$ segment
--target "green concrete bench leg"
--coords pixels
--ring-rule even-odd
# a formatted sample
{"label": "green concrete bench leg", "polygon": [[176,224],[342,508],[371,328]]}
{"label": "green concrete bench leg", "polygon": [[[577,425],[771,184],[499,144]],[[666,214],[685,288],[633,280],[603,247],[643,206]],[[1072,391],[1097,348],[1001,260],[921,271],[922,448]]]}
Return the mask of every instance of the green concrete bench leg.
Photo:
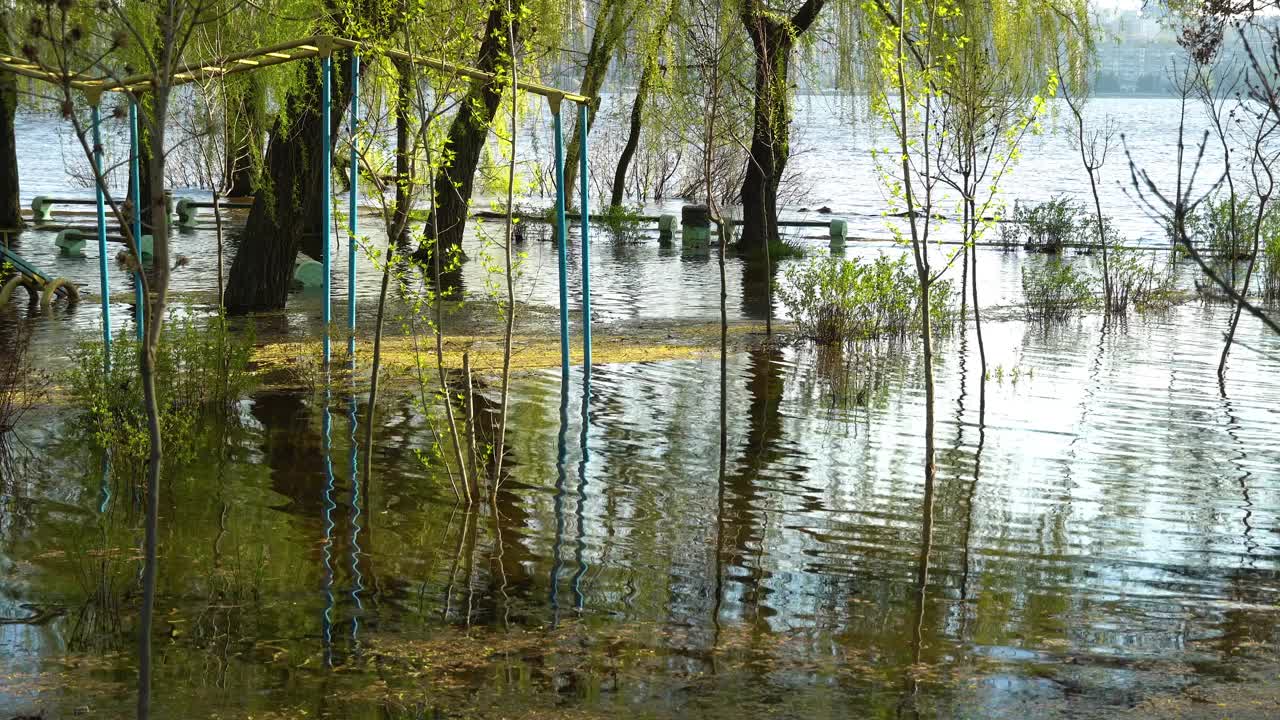
{"label": "green concrete bench leg", "polygon": [[42,196],[37,196],[32,201],[31,208],[34,222],[47,222],[52,220],[52,211],[53,203],[48,197]]}
{"label": "green concrete bench leg", "polygon": [[673,240],[677,224],[676,217],[672,214],[663,214],[658,217],[659,238],[660,242],[668,243]]}
{"label": "green concrete bench leg", "polygon": [[196,228],[198,209],[195,205],[194,201],[188,198],[182,198],[177,201],[176,211],[178,220],[177,223],[179,227],[186,228]]}
{"label": "green concrete bench leg", "polygon": [[55,244],[60,250],[60,254],[67,257],[75,257],[80,258],[84,257],[84,249],[86,245],[87,238],[86,234],[78,230],[72,229],[67,229],[59,232],[55,240]]}
{"label": "green concrete bench leg", "polygon": [[841,250],[845,249],[847,238],[847,221],[842,219],[835,219],[830,222],[829,231],[830,238],[828,247],[832,250]]}

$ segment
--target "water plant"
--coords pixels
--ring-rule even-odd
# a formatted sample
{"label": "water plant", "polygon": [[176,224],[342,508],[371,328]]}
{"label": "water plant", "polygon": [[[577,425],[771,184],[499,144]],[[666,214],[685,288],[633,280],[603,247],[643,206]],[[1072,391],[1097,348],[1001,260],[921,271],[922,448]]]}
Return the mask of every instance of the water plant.
{"label": "water plant", "polygon": [[[908,268],[905,255],[892,260],[882,255],[871,261],[828,257],[791,265],[783,274],[775,292],[802,334],[822,344],[885,339],[900,340],[920,331],[919,286],[915,273]],[[939,279],[930,287],[930,319],[935,333],[949,328],[951,319],[950,284]]]}
{"label": "water plant", "polygon": [[[254,381],[249,367],[254,341],[253,327],[247,325],[234,330],[220,317],[198,319],[186,315],[168,320],[169,329],[155,354],[157,403],[160,409],[159,425],[171,447],[166,460],[180,462],[191,460],[191,437],[198,429],[200,420],[210,413],[227,411],[247,395]],[[71,351],[72,366],[62,376],[72,405],[78,413],[77,422],[97,447],[111,452],[116,463],[145,461],[150,448],[142,386],[138,381],[139,346],[130,330],[119,333],[111,347],[111,373],[103,373],[104,353],[101,341],[87,340]]]}
{"label": "water plant", "polygon": [[1114,243],[1108,245],[1109,262],[1100,266],[1110,291],[1104,299],[1105,309],[1110,313],[1124,315],[1130,308],[1140,312],[1165,309],[1177,303],[1180,297],[1176,285],[1176,261],[1171,254],[1158,250],[1145,250]]}
{"label": "water plant", "polygon": [[1036,205],[1016,205],[1010,224],[1006,225],[1008,236],[1005,242],[1020,243],[1025,250],[1049,254],[1061,254],[1068,246],[1079,243],[1083,227],[1081,216],[1084,211],[1083,204],[1061,195]]}
{"label": "water plant", "polygon": [[7,338],[0,338],[0,479],[17,476],[12,472],[16,449],[19,443],[17,433],[26,414],[46,396],[49,384],[49,376],[33,365],[30,360],[31,328],[28,322],[20,321],[15,324],[5,326],[13,329]]}
{"label": "water plant", "polygon": [[1050,257],[1040,261],[1031,260],[1021,268],[1021,279],[1027,320],[1039,322],[1064,321],[1077,314],[1097,307],[1098,303],[1091,276],[1077,269],[1070,261],[1057,257]]}
{"label": "water plant", "polygon": [[1280,224],[1273,223],[1263,237],[1262,250],[1264,263],[1262,269],[1261,290],[1265,300],[1272,303],[1280,301]]}
{"label": "water plant", "polygon": [[1188,213],[1184,221],[1186,229],[1196,246],[1215,256],[1215,260],[1225,264],[1248,258],[1248,244],[1245,232],[1249,217],[1253,214],[1252,203],[1246,198],[1223,193],[1206,199],[1194,210]]}

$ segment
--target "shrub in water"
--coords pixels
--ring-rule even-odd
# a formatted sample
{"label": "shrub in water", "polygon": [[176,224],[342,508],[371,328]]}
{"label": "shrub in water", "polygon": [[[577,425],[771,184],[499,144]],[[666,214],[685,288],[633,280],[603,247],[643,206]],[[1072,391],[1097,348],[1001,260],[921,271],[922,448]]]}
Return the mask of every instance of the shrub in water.
{"label": "shrub in water", "polygon": [[1158,310],[1167,308],[1177,302],[1175,267],[1171,254],[1160,251],[1151,251],[1124,247],[1117,244],[1109,247],[1109,270],[1111,278],[1111,294],[1109,311],[1113,313],[1125,313],[1130,307],[1139,311]]}
{"label": "shrub in water", "polygon": [[[201,322],[186,317],[168,321],[157,355],[155,383],[167,455],[180,462],[190,459],[191,437],[205,413],[227,410],[248,393],[252,381],[248,366],[254,344],[251,328],[234,337],[220,317]],[[139,367],[139,346],[132,332],[122,332],[112,343],[110,375],[103,372],[103,345],[95,340],[80,344],[72,353],[73,366],[65,379],[74,406],[80,410],[79,421],[98,447],[112,450],[116,459],[140,461],[148,455],[149,443]]]}
{"label": "shrub in water", "polygon": [[[905,255],[893,261],[881,255],[874,262],[828,257],[789,266],[777,286],[776,295],[804,335],[820,343],[883,339],[902,339],[920,330],[918,280],[914,271],[908,268]],[[935,331],[944,331],[951,325],[950,286],[946,281],[936,281],[930,288],[931,323]]]}
{"label": "shrub in water", "polygon": [[30,357],[31,327],[28,321],[20,321],[12,325],[0,324],[0,489],[5,479],[17,477],[14,465],[16,448],[22,445],[16,434],[23,423],[24,416],[45,397],[50,377],[32,363]]}
{"label": "shrub in water", "polygon": [[1098,303],[1090,276],[1079,271],[1069,262],[1057,257],[1053,257],[1038,261],[1029,260],[1021,269],[1022,283],[1027,319],[1042,322],[1066,320],[1073,315],[1096,307]]}
{"label": "shrub in water", "polygon": [[1011,224],[1007,224],[1002,231],[1002,242],[1008,245],[1021,242],[1025,250],[1058,255],[1069,245],[1079,241],[1077,236],[1086,231],[1081,218],[1084,212],[1082,205],[1063,196],[1059,196],[1040,204],[1030,207],[1021,205],[1015,208]]}
{"label": "shrub in water", "polygon": [[[1172,254],[1157,250],[1143,250],[1125,246],[1124,241],[1110,219],[1104,217],[1100,234],[1096,217],[1090,217],[1083,225],[1091,243],[1106,246],[1106,253],[1094,254],[1094,266],[1103,284],[1102,302],[1109,313],[1124,314],[1131,308],[1141,311],[1166,308],[1176,301],[1175,273],[1176,268]],[[1105,289],[1110,286],[1110,297],[1106,297]]]}
{"label": "shrub in water", "polygon": [[[1232,219],[1232,200],[1228,195],[1205,199],[1193,212],[1187,215],[1184,221],[1187,236],[1196,247],[1213,255],[1213,260],[1224,265],[1248,258],[1252,244],[1252,227],[1256,214],[1256,208],[1245,198],[1236,198],[1234,205],[1234,225]],[[1166,231],[1172,236],[1171,228]]]}

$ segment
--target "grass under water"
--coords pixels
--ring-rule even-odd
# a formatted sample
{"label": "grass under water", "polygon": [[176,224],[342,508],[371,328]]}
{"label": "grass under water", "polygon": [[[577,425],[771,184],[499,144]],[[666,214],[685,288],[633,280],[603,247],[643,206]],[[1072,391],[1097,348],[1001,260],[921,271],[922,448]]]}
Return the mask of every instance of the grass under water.
{"label": "grass under water", "polygon": [[[987,382],[985,413],[977,405],[976,351],[963,327],[944,343],[939,372],[939,475],[930,514],[922,505],[919,366],[909,353],[877,357],[808,346],[741,342],[727,360],[727,413],[719,412],[718,356],[599,365],[584,404],[580,367],[563,390],[556,371],[525,371],[515,385],[509,446],[512,476],[491,506],[458,507],[444,477],[423,468],[412,451],[430,440],[411,403],[388,401],[366,476],[359,439],[364,400],[339,386],[322,393],[259,389],[228,418],[193,439],[195,460],[169,474],[163,493],[156,707],[161,716],[239,718],[487,716],[608,717],[741,716],[1106,717],[1145,709],[1177,717],[1196,693],[1265,671],[1276,647],[1278,459],[1267,437],[1280,396],[1273,338],[1252,331],[1232,370],[1251,381],[1219,397],[1215,382],[1217,308],[1188,306],[1103,333],[1091,320],[1044,330],[1012,321],[985,326],[990,364],[1028,369]],[[0,494],[0,617],[46,613],[41,624],[0,624],[0,717],[42,709],[56,718],[86,707],[97,717],[126,713],[133,681],[139,500],[135,483],[67,432],[59,409],[50,407],[24,438],[38,453]],[[1265,683],[1231,717],[1267,717]],[[727,436],[725,463],[719,463],[720,423]]]}

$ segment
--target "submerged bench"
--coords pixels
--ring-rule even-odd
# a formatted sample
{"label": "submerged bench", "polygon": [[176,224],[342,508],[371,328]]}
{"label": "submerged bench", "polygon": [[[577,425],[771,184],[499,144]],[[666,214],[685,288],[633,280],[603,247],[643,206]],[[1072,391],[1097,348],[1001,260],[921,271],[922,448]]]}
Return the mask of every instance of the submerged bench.
{"label": "submerged bench", "polygon": [[[66,257],[84,257],[84,249],[88,240],[96,238],[96,232],[74,228],[68,228],[58,232],[54,244],[60,249],[60,254]],[[150,260],[153,254],[154,243],[153,236],[149,234],[143,234],[140,239],[140,249],[143,261]],[[106,240],[119,243],[126,243],[127,239],[121,236],[109,235]]]}
{"label": "submerged bench", "polygon": [[[708,210],[703,206],[684,206],[682,210],[682,217],[679,223],[674,214],[663,214],[658,216],[659,240],[664,243],[672,241],[677,228],[682,226],[682,244],[688,247],[700,248],[709,245],[711,220]],[[813,221],[804,220],[796,221],[779,220],[778,227],[824,227],[828,229],[830,249],[839,251],[845,248],[848,235],[848,222],[844,219],[836,218],[831,220]],[[736,225],[743,225],[744,221],[737,219],[729,221]]]}
{"label": "submerged bench", "polygon": [[[199,208],[215,208],[215,203],[208,201],[198,201],[188,198],[182,198],[177,201],[176,211],[178,219],[177,223],[179,227],[190,228],[195,226]],[[219,209],[229,208],[240,209],[252,208],[253,200],[223,200],[216,204]]]}
{"label": "submerged bench", "polygon": [[[33,198],[31,205],[33,219],[36,223],[53,221],[52,210],[55,205],[97,206],[97,199],[67,198],[57,198],[44,195]],[[185,198],[178,200],[178,213],[181,222],[185,204],[193,221],[196,207],[213,207],[213,202],[198,202]],[[224,207],[250,207],[252,203],[244,201],[228,201],[220,204]],[[171,216],[174,211],[173,197],[166,192],[166,207]]]}
{"label": "submerged bench", "polygon": [[52,220],[52,209],[55,204],[96,206],[97,202],[95,199],[76,199],[72,198],[56,199],[45,196],[37,196],[32,200],[31,207],[34,222],[47,222]]}

